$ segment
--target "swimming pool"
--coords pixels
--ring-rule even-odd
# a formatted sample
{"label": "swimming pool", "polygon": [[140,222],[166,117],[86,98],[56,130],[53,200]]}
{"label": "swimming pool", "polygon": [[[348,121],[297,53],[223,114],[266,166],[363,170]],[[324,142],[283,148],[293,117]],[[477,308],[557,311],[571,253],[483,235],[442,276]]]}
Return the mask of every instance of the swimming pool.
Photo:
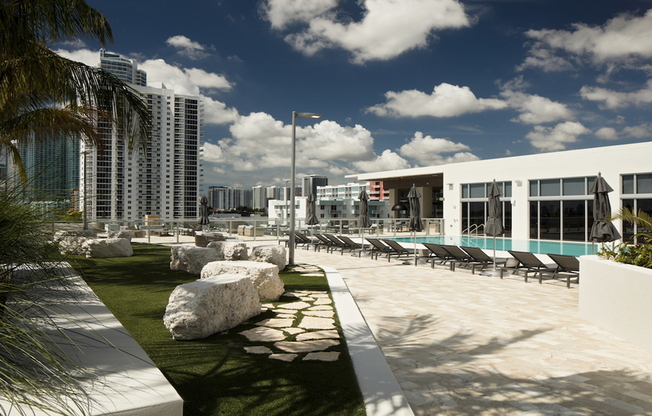
{"label": "swimming pool", "polygon": [[[532,253],[545,254],[549,253],[556,254],[564,254],[578,257],[578,256],[594,254],[592,243],[550,241],[540,240],[519,241],[503,238],[496,238],[496,250],[506,251],[509,250],[528,251]],[[445,236],[431,236],[429,237],[417,237],[417,243],[428,243],[478,247],[488,250],[493,250],[494,246],[494,237]],[[393,239],[400,242],[412,242],[415,240],[410,237],[398,237]],[[600,246],[596,245],[595,249],[596,253]]]}

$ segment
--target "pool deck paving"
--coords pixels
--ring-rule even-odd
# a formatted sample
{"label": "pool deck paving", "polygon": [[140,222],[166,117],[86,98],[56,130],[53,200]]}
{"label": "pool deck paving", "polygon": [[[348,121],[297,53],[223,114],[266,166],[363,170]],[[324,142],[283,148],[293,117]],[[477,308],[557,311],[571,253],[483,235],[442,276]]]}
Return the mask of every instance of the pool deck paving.
{"label": "pool deck paving", "polygon": [[[573,283],[569,290],[564,282],[531,280],[526,284],[522,277],[509,275],[504,278],[476,275],[459,268],[454,272],[440,266],[433,269],[428,265],[405,265],[402,260],[372,259],[349,254],[318,252],[297,248],[295,252],[295,263],[317,265],[326,271],[335,305],[354,364],[369,415],[590,415],[652,415],[652,354],[617,337],[580,318],[578,314],[579,285]],[[249,246],[277,244],[276,240],[247,241]],[[175,245],[169,238],[151,238],[151,243]],[[191,240],[186,237],[179,243],[190,244]],[[160,389],[153,387],[152,392],[160,396]]]}
{"label": "pool deck paving", "polygon": [[317,252],[298,248],[295,252],[295,261],[329,267],[337,270],[351,293],[414,413],[422,415],[652,415],[652,355],[578,317],[578,284],[572,284],[569,290],[564,282],[531,280],[527,284],[522,277],[509,275],[504,278],[476,275],[467,270],[451,271],[443,267],[404,265],[401,260],[359,258],[348,254]]}

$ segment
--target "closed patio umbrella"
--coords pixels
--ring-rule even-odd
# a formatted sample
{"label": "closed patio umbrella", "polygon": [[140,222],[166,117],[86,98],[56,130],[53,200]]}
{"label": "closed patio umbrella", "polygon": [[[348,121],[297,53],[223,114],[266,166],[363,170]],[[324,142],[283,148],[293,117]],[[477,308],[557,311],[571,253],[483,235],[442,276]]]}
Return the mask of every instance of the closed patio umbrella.
{"label": "closed patio umbrella", "polygon": [[621,238],[620,234],[614,225],[606,219],[611,215],[611,208],[608,193],[614,191],[599,173],[589,192],[594,194],[593,211],[593,223],[590,235],[590,240],[594,242],[610,242]]}
{"label": "closed patio umbrella", "polygon": [[493,275],[496,271],[496,236],[504,234],[504,228],[502,220],[502,207],[500,199],[501,194],[498,185],[494,179],[487,192],[488,202],[488,217],[485,226],[485,235],[493,236],[493,248],[494,270],[481,274],[488,275]]}
{"label": "closed patio umbrella", "polygon": [[363,188],[360,193],[359,196],[360,203],[359,208],[358,224],[361,230],[362,236],[362,252],[365,253],[364,246],[364,229],[371,227],[371,223],[368,212],[368,203],[369,197],[365,189]]}
{"label": "closed patio umbrella", "polygon": [[[422,231],[423,229],[420,210],[420,201],[421,195],[419,191],[414,184],[413,185],[408,194],[408,199],[410,215],[409,225],[409,229],[413,232],[414,244],[414,265],[416,266],[418,262],[416,244],[416,232]],[[407,262],[403,264],[411,264],[411,262]]]}
{"label": "closed patio umbrella", "polygon": [[208,200],[206,196],[202,196],[200,199],[198,225],[201,225],[203,230],[205,225],[209,225],[210,223],[208,207]]}
{"label": "closed patio umbrella", "polygon": [[308,194],[306,210],[307,210],[306,221],[306,225],[314,225],[319,224],[319,220],[316,216],[316,199],[313,193]]}

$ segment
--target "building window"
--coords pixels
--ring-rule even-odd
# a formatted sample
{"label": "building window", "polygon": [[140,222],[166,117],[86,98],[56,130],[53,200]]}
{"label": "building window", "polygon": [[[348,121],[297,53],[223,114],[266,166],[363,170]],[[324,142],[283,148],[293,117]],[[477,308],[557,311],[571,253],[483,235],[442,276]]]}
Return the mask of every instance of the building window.
{"label": "building window", "polygon": [[560,178],[552,179],[530,180],[529,186],[530,192],[529,202],[530,210],[530,239],[536,239],[576,241],[587,241],[593,221],[592,211],[593,205],[593,195],[588,192],[595,180],[595,176],[587,177]]}
{"label": "building window", "polygon": [[[651,173],[640,174],[622,175],[621,180],[621,207],[627,208],[636,214],[641,210],[648,214],[652,215],[652,174]],[[641,232],[650,232],[646,230],[627,222],[622,223],[623,228],[622,232],[624,240],[632,240],[634,235]]]}
{"label": "building window", "polygon": [[[485,183],[461,184],[462,199],[461,197],[462,216],[462,229],[464,233],[477,231],[482,234],[488,217],[487,192],[492,182]],[[512,186],[512,182],[497,182],[499,188],[501,192],[501,196],[504,232],[504,237],[511,237],[512,227],[512,208],[511,204]]]}

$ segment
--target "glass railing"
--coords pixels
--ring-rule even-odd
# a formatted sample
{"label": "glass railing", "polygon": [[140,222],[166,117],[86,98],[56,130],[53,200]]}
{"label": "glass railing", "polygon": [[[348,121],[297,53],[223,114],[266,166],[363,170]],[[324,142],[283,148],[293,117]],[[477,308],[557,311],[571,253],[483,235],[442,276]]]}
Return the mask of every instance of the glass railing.
{"label": "glass railing", "polygon": [[[180,236],[193,236],[195,231],[202,231],[220,233],[226,236],[257,240],[279,240],[289,232],[289,222],[285,219],[272,219],[257,217],[223,218],[215,218],[211,217],[209,225],[199,226],[196,219],[158,219],[136,220],[114,220],[106,219],[87,221],[86,228],[94,231],[101,236],[106,236],[110,233],[125,230],[131,230],[135,238],[146,238],[150,241],[152,236],[162,236],[171,237],[172,241],[179,242]],[[353,219],[322,219],[318,225],[307,225],[304,218],[299,218],[295,225],[295,229],[307,234],[322,233],[328,233],[353,236],[364,236],[391,237],[414,235],[409,229],[409,219],[371,219],[372,226],[363,229],[357,226],[357,221]],[[415,233],[419,236],[443,235],[444,227],[444,219],[438,218],[422,218],[423,231]],[[84,222],[52,222],[52,233],[61,230],[84,230]]]}

